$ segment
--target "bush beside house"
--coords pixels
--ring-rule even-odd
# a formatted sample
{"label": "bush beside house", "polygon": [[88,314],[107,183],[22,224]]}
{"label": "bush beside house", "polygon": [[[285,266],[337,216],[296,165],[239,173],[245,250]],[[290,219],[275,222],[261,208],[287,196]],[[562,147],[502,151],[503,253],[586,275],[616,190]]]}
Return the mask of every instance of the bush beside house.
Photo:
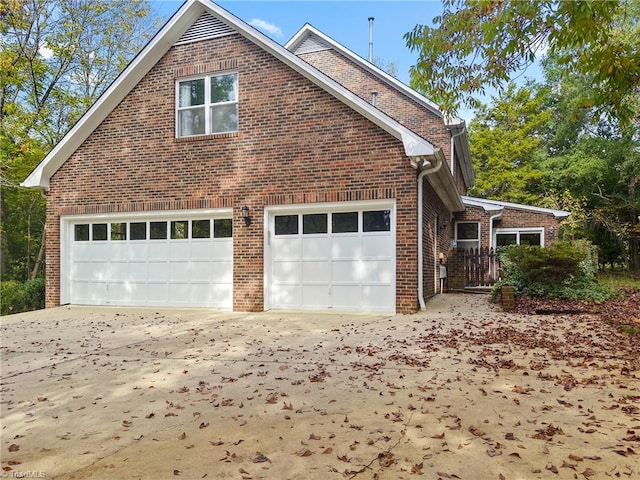
{"label": "bush beside house", "polygon": [[573,300],[596,301],[602,302],[615,296],[615,291],[609,287],[598,283],[595,275],[597,268],[593,253],[593,247],[588,242],[560,242],[549,248],[523,245],[508,247],[499,253],[502,264],[502,280],[493,287],[493,298],[495,299],[503,285],[512,285],[517,293],[533,297],[543,297]]}

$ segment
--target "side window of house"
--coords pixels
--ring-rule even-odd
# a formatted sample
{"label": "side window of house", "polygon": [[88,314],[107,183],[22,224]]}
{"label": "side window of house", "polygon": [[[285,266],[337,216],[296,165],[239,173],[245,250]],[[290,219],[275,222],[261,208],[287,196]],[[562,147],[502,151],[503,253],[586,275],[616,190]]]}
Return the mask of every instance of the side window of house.
{"label": "side window of house", "polygon": [[543,230],[542,228],[533,230],[532,229],[524,230],[496,230],[496,246],[523,245],[542,246],[543,244],[542,240]]}
{"label": "side window of house", "polygon": [[219,75],[212,75],[200,78],[178,81],[177,88],[177,137],[184,137],[238,131],[238,73],[232,73]]}
{"label": "side window of house", "polygon": [[457,248],[462,250],[471,249],[476,249],[480,247],[480,228],[478,222],[458,222],[456,225],[456,234]]}

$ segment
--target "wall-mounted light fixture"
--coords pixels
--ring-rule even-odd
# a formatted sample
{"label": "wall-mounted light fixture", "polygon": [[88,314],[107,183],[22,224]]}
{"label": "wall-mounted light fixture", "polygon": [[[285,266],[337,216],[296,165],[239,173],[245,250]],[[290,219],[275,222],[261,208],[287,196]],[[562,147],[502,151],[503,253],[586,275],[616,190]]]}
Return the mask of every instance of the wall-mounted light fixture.
{"label": "wall-mounted light fixture", "polygon": [[555,229],[553,226],[549,228],[549,237],[550,239],[554,239],[555,233]]}
{"label": "wall-mounted light fixture", "polygon": [[446,218],[442,218],[439,225],[440,230],[444,230],[447,228],[449,223],[447,218],[445,217]]}
{"label": "wall-mounted light fixture", "polygon": [[245,226],[249,226],[252,222],[251,217],[249,214],[249,207],[245,205],[241,208],[241,211],[242,217],[245,223]]}

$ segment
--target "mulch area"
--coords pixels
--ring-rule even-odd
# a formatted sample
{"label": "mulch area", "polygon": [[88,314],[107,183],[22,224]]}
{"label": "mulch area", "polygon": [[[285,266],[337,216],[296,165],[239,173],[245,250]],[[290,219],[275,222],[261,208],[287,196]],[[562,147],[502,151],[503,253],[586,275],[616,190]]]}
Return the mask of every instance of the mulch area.
{"label": "mulch area", "polygon": [[553,299],[518,296],[516,300],[516,312],[524,314],[588,314],[596,316],[605,321],[621,326],[640,326],[640,289],[625,288],[619,289],[620,297],[603,302],[592,302],[577,300]]}

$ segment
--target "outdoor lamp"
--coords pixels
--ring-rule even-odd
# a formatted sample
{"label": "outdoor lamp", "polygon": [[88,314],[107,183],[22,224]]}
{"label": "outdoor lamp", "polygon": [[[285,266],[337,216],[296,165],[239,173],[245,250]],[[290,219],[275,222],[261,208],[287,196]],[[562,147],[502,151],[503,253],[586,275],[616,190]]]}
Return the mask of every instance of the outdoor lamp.
{"label": "outdoor lamp", "polygon": [[243,218],[245,223],[245,227],[251,225],[251,218],[249,214],[249,207],[245,205],[241,208],[242,219]]}

